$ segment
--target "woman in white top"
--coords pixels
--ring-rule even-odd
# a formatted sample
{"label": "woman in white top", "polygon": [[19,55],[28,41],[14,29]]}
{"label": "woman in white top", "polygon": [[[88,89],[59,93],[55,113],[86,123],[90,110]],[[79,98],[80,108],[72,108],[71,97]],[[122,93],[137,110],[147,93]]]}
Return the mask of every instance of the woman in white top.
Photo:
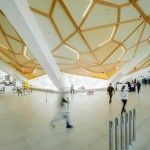
{"label": "woman in white top", "polygon": [[121,113],[122,116],[123,112],[126,112],[125,107],[127,102],[128,96],[128,92],[125,85],[124,84],[121,90],[121,96],[123,104],[122,110]]}

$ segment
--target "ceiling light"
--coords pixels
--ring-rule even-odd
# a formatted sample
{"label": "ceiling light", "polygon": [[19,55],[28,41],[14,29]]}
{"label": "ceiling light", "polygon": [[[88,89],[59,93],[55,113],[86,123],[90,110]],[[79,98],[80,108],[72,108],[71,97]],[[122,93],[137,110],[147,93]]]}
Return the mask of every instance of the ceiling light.
{"label": "ceiling light", "polygon": [[26,55],[27,49],[27,48],[28,47],[24,46],[23,55],[29,60],[31,59]]}
{"label": "ceiling light", "polygon": [[28,47],[24,46],[23,55],[27,54],[26,53],[27,48]]}
{"label": "ceiling light", "polygon": [[92,74],[93,73],[83,68],[79,68],[82,70],[88,73]]}
{"label": "ceiling light", "polygon": [[119,70],[120,68],[116,66],[115,65],[115,69]]}
{"label": "ceiling light", "polygon": [[124,52],[126,51],[124,47],[120,47],[122,48]]}
{"label": "ceiling light", "polygon": [[79,52],[78,52],[70,47],[66,45],[64,46],[72,51],[77,54],[77,59],[79,59]]}
{"label": "ceiling light", "polygon": [[1,47],[8,50],[9,49],[5,46],[1,44],[0,45]]}
{"label": "ceiling light", "polygon": [[34,69],[32,73],[35,74],[37,70],[38,69]]}
{"label": "ceiling light", "polygon": [[93,0],[90,0],[90,3],[89,4],[82,17],[84,18],[86,15],[88,11],[92,4]]}
{"label": "ceiling light", "polygon": [[119,61],[122,57],[126,51],[124,48],[125,47],[121,47],[123,51],[118,60]]}
{"label": "ceiling light", "polygon": [[115,28],[117,27],[114,27],[110,37],[109,39],[99,45],[100,46],[104,45],[105,44],[110,41],[113,36],[113,35],[115,31]]}

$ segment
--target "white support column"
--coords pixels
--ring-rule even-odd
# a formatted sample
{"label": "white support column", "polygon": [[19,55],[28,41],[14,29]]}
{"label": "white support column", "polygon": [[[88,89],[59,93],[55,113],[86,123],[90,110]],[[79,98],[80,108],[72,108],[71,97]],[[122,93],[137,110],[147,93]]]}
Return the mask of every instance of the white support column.
{"label": "white support column", "polygon": [[128,63],[123,67],[115,74],[109,79],[109,83],[113,82],[111,83],[116,83],[126,75],[139,63],[145,59],[146,59],[146,57],[150,55],[150,46],[146,47],[145,47],[144,54],[143,51],[136,56],[138,57],[136,57]]}
{"label": "white support column", "polygon": [[58,89],[58,90],[62,91],[64,88],[64,83],[62,79],[60,71],[50,51],[50,49],[33,15],[30,9],[26,0],[0,0],[0,8],[19,34],[37,60],[43,68],[48,75],[49,75],[51,79]]}

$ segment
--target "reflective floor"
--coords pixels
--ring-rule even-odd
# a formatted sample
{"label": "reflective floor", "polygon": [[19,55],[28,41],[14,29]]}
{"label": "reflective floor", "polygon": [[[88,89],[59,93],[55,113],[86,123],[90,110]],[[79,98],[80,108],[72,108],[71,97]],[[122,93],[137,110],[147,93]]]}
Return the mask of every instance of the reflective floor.
{"label": "reflective floor", "polygon": [[[57,100],[58,94],[47,93],[47,102],[46,100],[46,92],[39,92],[35,91],[32,95],[19,96],[15,93],[0,94],[0,150],[109,150],[108,131],[108,123],[110,119],[114,122],[115,117],[120,117],[121,110],[122,104],[120,98],[120,93],[118,92],[113,96],[113,100],[112,104],[108,104],[108,94],[104,91],[98,92],[93,95],[81,94],[68,95],[70,98],[70,105],[69,112],[71,123],[74,127],[73,129],[65,129],[65,120],[58,121],[55,128],[49,127],[49,123],[53,118],[57,110]],[[131,110],[135,108],[137,112],[137,141],[132,144],[129,149],[140,150],[150,150],[150,129],[149,131],[150,123],[150,86],[142,86],[141,94],[133,93],[129,93],[129,99],[127,105],[127,111]]]}

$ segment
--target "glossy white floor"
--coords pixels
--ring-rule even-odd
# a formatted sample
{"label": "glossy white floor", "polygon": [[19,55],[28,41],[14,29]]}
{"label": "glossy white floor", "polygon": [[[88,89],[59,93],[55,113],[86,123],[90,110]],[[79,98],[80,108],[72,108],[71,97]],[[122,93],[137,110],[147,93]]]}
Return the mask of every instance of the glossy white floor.
{"label": "glossy white floor", "polygon": [[[45,92],[35,92],[31,95],[25,96],[19,96],[15,93],[0,94],[0,150],[108,150],[108,123],[110,119],[114,121],[114,117],[120,117],[120,113],[122,105],[119,92],[116,93],[113,98],[113,103],[110,105],[108,102],[108,96],[104,90],[93,95],[79,94],[69,95],[70,99],[70,114],[71,122],[75,127],[72,129],[66,129],[64,121],[57,122],[55,128],[49,127],[48,124],[53,117],[56,111],[57,101],[57,95],[55,94],[48,93],[47,98],[47,102],[45,101],[46,97]],[[132,144],[134,145],[130,147],[130,149],[139,150],[150,150],[150,129],[149,131],[150,123],[150,86],[142,86],[142,90],[140,94],[134,93],[129,93],[129,99],[127,105],[127,110],[129,111],[136,107],[137,113],[137,142]]]}

